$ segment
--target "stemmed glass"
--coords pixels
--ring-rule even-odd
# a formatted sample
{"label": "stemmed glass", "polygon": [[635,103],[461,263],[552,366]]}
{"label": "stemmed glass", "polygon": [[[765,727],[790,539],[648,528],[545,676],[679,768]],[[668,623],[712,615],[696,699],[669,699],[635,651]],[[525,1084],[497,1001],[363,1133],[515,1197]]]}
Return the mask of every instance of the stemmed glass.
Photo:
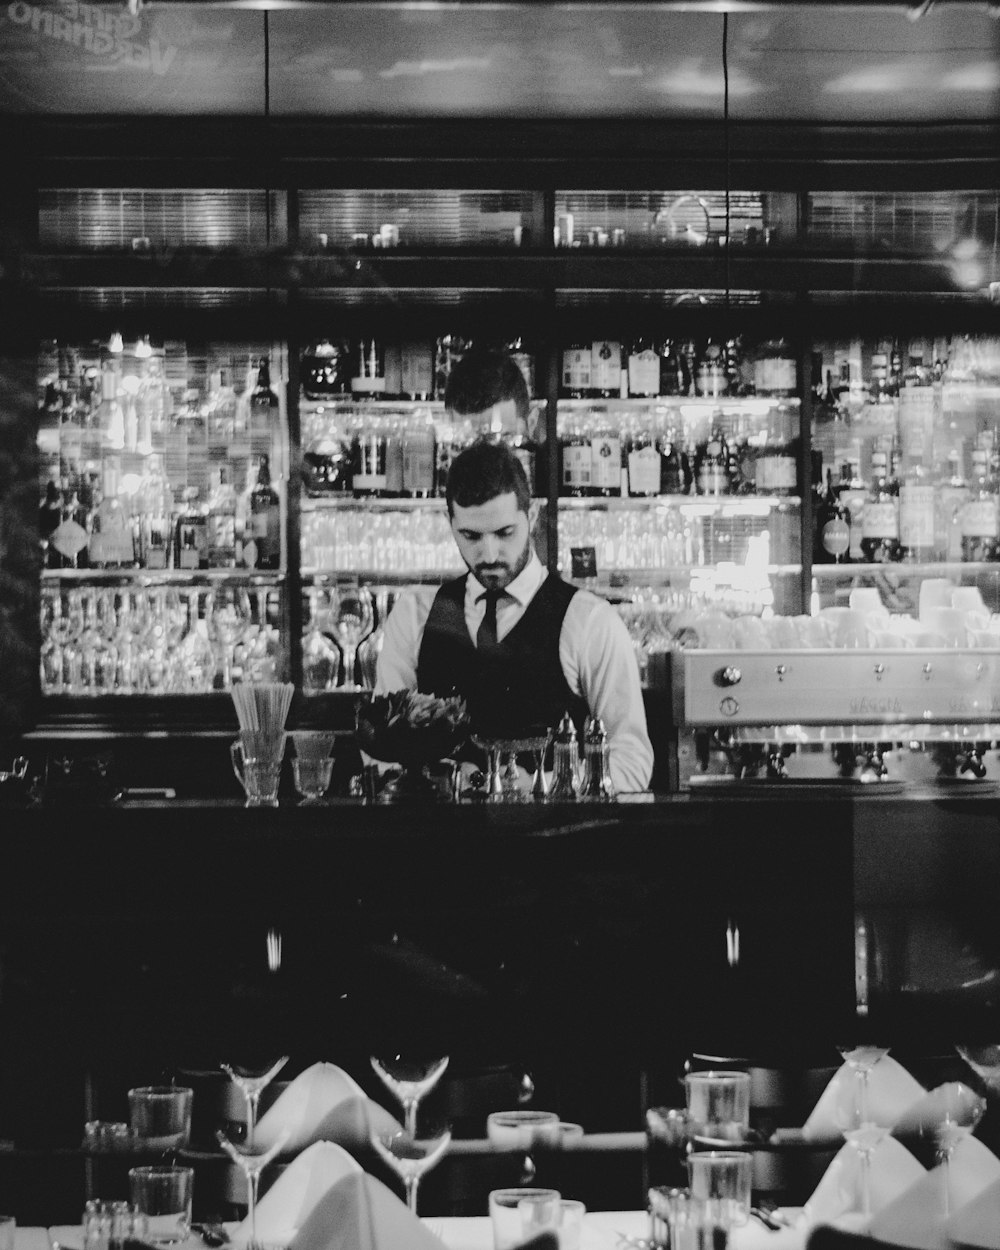
{"label": "stemmed glass", "polygon": [[358,645],[371,632],[374,622],[374,611],[371,593],[366,587],[358,585],[346,585],[339,587],[336,600],[331,612],[331,624],[334,635],[343,652],[344,679],[341,689],[352,692],[360,689],[355,680],[355,669]]}
{"label": "stemmed glass", "polygon": [[398,1099],[403,1108],[405,1129],[411,1138],[416,1138],[417,1107],[424,1096],[433,1089],[447,1068],[449,1061],[448,1056],[422,1061],[403,1058],[398,1055],[388,1059],[371,1056],[370,1061],[373,1069],[393,1095]]}
{"label": "stemmed glass", "polygon": [[240,1167],[246,1177],[248,1189],[248,1221],[249,1227],[248,1248],[257,1247],[256,1228],[256,1211],[260,1177],[267,1164],[273,1160],[290,1137],[290,1130],[286,1128],[281,1131],[271,1146],[262,1151],[255,1151],[250,1140],[239,1146],[231,1142],[221,1130],[217,1130],[216,1137],[219,1143],[232,1160]]}
{"label": "stemmed glass", "polygon": [[246,1103],[246,1134],[244,1140],[244,1148],[250,1151],[253,1147],[260,1097],[263,1090],[288,1061],[289,1056],[283,1056],[264,1072],[255,1072],[242,1067],[223,1063],[222,1068],[242,1092]]}
{"label": "stemmed glass", "polygon": [[876,1148],[888,1133],[889,1126],[879,1124],[872,1118],[869,1096],[869,1078],[874,1067],[887,1054],[889,1048],[863,1045],[851,1047],[840,1047],[840,1052],[852,1075],[851,1082],[843,1082],[834,1107],[834,1118],[845,1139],[856,1151],[859,1159],[861,1179],[862,1212],[867,1220],[871,1215],[871,1193],[870,1180],[871,1158]]}
{"label": "stemmed glass", "polygon": [[233,585],[224,585],[213,588],[208,597],[206,605],[210,636],[217,642],[220,654],[222,674],[222,688],[229,690],[232,685],[232,672],[233,654],[235,647],[251,624],[251,607],[248,593],[245,588]]}
{"label": "stemmed glass", "polygon": [[951,1160],[955,1150],[963,1138],[971,1134],[979,1122],[986,1108],[986,1099],[960,1082],[948,1082],[934,1091],[935,1105],[941,1116],[933,1126],[938,1158],[942,1166],[944,1193],[944,1216],[950,1215],[950,1182]]}
{"label": "stemmed glass", "polygon": [[417,1192],[420,1178],[438,1163],[451,1141],[451,1129],[446,1126],[439,1126],[427,1134],[416,1135],[407,1129],[391,1132],[372,1132],[371,1140],[377,1153],[403,1180],[408,1208],[416,1217],[417,1211]]}
{"label": "stemmed glass", "polygon": [[1000,1094],[1000,1043],[986,1043],[984,1044],[956,1044],[955,1048],[960,1057],[972,1068],[984,1083],[987,1094]]}
{"label": "stemmed glass", "polygon": [[336,688],[340,667],[340,653],[323,631],[323,625],[328,618],[329,608],[329,596],[327,591],[319,588],[311,588],[308,593],[308,625],[302,639],[303,688],[305,692],[319,692]]}

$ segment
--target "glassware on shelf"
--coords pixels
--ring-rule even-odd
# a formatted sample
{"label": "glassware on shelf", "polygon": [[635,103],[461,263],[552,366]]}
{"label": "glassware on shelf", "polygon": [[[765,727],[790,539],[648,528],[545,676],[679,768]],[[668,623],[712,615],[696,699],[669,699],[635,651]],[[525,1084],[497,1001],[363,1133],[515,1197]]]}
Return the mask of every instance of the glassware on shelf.
{"label": "glassware on shelf", "polygon": [[451,1130],[447,1127],[439,1127],[426,1134],[416,1134],[404,1129],[391,1133],[373,1132],[371,1140],[376,1152],[403,1180],[407,1204],[413,1215],[417,1215],[417,1193],[420,1179],[439,1162],[450,1144]]}
{"label": "glassware on shelf", "polygon": [[360,644],[358,650],[358,666],[362,687],[366,689],[374,689],[377,676],[378,659],[381,652],[384,639],[385,624],[395,599],[395,594],[389,588],[381,587],[375,590],[375,628]]}
{"label": "glassware on shelf", "polygon": [[411,1137],[416,1136],[417,1113],[420,1101],[438,1084],[449,1064],[449,1056],[434,1057],[424,1060],[396,1055],[388,1058],[370,1056],[371,1066],[390,1092],[399,1100],[404,1113],[404,1127]]}
{"label": "glassware on shelf", "polygon": [[340,645],[343,656],[343,681],[340,688],[345,691],[356,691],[362,688],[356,683],[356,662],[358,645],[372,630],[374,622],[374,608],[371,592],[363,585],[341,584],[337,589],[335,602],[331,610],[330,619],[333,634]]}
{"label": "glassware on shelf", "polygon": [[241,640],[252,622],[250,600],[246,589],[237,585],[219,585],[213,587],[206,599],[206,614],[209,638],[215,645],[223,690],[232,687],[234,649]]}
{"label": "glassware on shelf", "polygon": [[983,1081],[987,1096],[1000,1094],[1000,1043],[962,1043],[955,1046],[957,1053]]}
{"label": "glassware on shelf", "polygon": [[278,1073],[288,1062],[289,1056],[283,1056],[262,1072],[236,1065],[231,1065],[224,1063],[220,1065],[243,1094],[246,1107],[246,1131],[243,1141],[244,1147],[248,1150],[253,1149],[260,1097],[263,1091]]}
{"label": "glassware on shelf", "polygon": [[973,1132],[986,1110],[986,1099],[960,1082],[948,1082],[932,1092],[940,1118],[932,1125],[937,1151],[943,1174],[943,1215],[948,1216],[951,1212],[951,1162],[955,1151],[962,1140]]}
{"label": "glassware on shelf", "polygon": [[324,631],[329,626],[330,604],[330,589],[316,587],[308,591],[308,613],[307,626],[302,638],[303,693],[308,694],[319,693],[335,689],[339,680],[341,663],[340,652]]}

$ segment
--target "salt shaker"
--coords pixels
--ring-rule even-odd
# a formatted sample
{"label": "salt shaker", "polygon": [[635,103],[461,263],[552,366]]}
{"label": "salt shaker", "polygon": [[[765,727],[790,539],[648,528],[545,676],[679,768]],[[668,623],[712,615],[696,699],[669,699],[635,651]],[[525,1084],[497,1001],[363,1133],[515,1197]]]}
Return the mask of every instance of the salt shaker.
{"label": "salt shaker", "polygon": [[576,730],[571,717],[566,712],[560,723],[553,741],[553,774],[548,793],[548,801],[574,801],[577,796],[577,781],[578,755]]}
{"label": "salt shaker", "polygon": [[585,727],[584,740],[584,774],[580,794],[581,799],[587,801],[612,801],[616,797],[610,774],[610,750],[605,729],[601,718],[595,716],[588,719]]}

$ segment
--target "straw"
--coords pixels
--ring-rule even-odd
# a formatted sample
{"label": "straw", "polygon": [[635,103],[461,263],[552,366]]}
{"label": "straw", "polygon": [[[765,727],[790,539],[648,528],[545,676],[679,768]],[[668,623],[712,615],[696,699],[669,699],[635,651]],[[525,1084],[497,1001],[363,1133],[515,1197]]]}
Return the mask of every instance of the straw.
{"label": "straw", "polygon": [[241,731],[271,736],[283,733],[295,687],[290,683],[241,683],[234,686],[231,692]]}

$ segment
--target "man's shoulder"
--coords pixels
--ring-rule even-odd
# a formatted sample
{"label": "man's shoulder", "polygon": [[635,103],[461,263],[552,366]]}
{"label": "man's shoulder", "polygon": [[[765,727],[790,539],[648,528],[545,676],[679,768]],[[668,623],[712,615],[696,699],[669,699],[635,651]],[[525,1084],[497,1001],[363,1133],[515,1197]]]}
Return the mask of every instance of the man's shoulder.
{"label": "man's shoulder", "polygon": [[571,583],[564,583],[575,591],[570,599],[567,610],[567,618],[580,625],[594,626],[601,624],[608,628],[614,628],[622,621],[615,607],[604,597],[584,588],[573,587]]}

